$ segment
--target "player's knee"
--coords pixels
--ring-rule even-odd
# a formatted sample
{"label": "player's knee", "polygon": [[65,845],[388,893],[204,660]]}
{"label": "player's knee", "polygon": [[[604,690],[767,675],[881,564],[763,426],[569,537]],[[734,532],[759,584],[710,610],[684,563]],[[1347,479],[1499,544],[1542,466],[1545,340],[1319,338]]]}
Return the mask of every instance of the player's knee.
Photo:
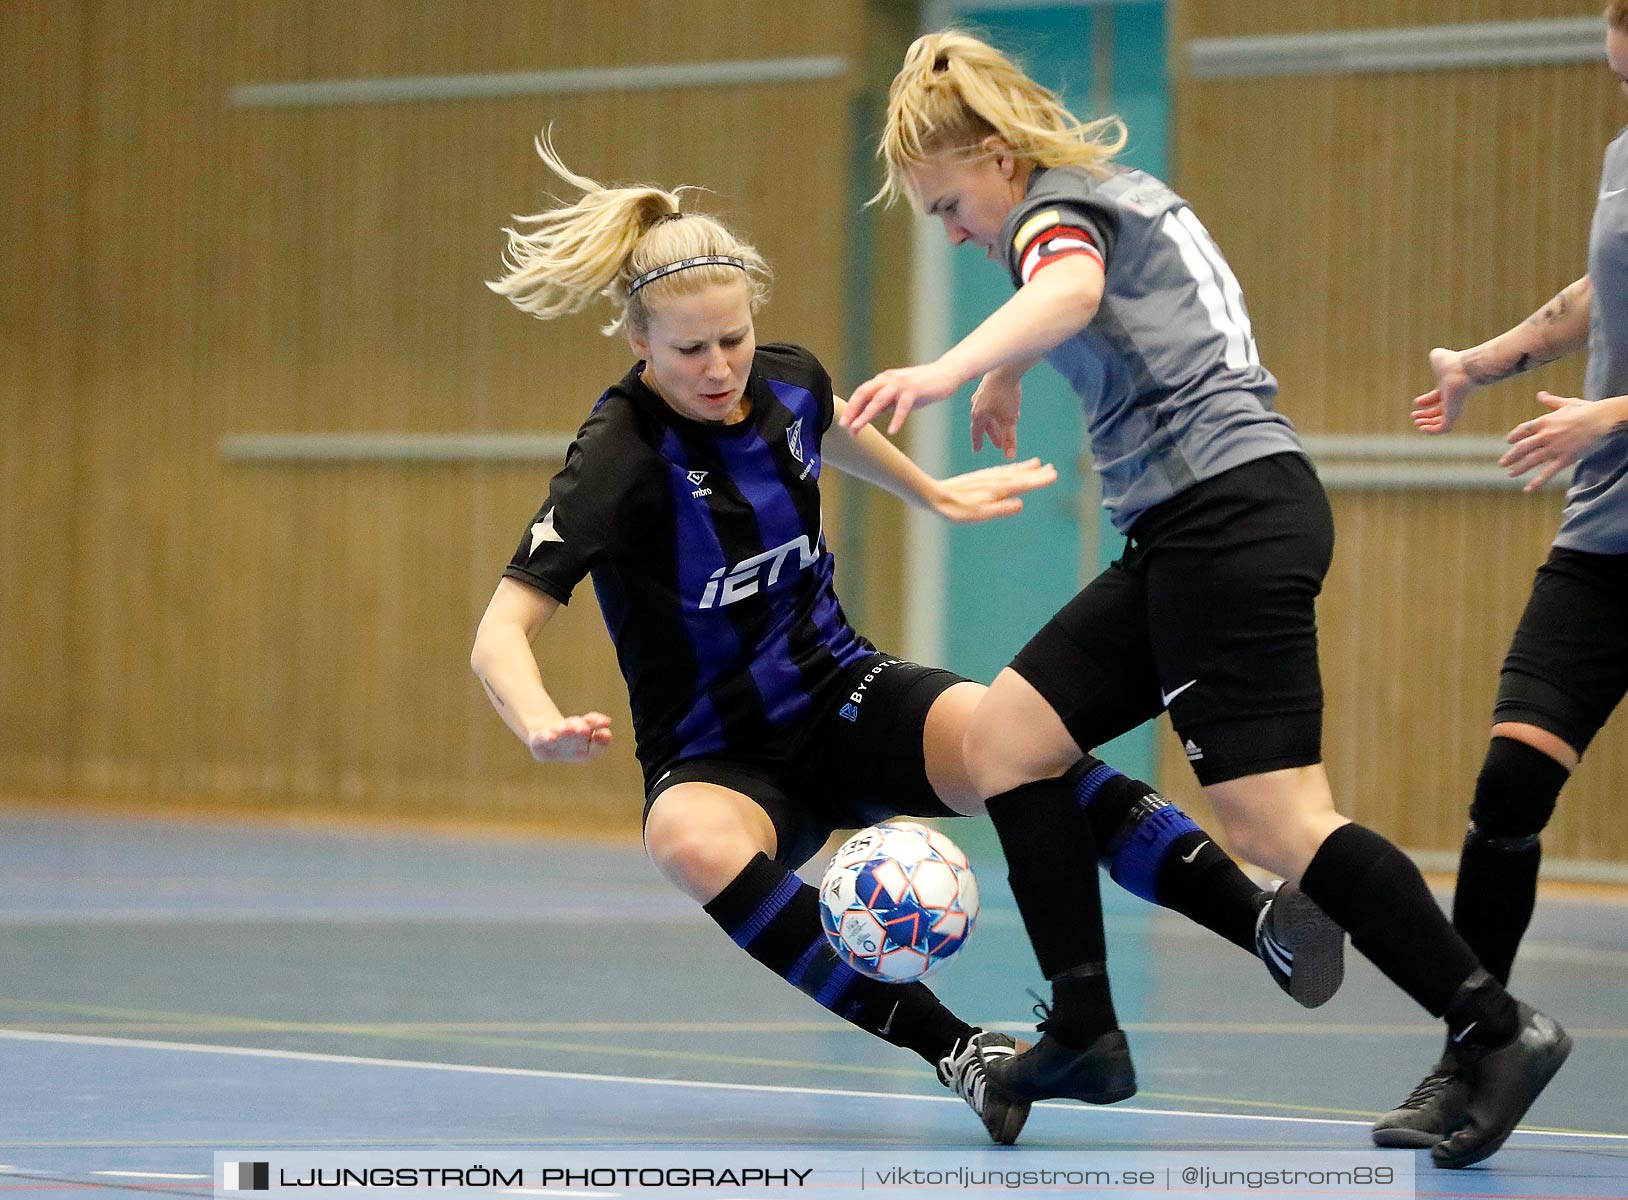
{"label": "player's knee", "polygon": [[1470,809],[1471,837],[1499,848],[1516,851],[1534,846],[1551,818],[1561,789],[1569,775],[1566,767],[1542,751],[1519,740],[1502,736],[1493,738],[1477,781],[1474,800]]}
{"label": "player's knee", "polygon": [[1218,822],[1220,833],[1230,851],[1238,858],[1278,872],[1277,862],[1287,857],[1285,843],[1278,831],[1254,822],[1227,818],[1218,814]]}
{"label": "player's knee", "polygon": [[652,820],[645,828],[645,842],[651,860],[668,880],[692,897],[704,902],[716,895],[738,875],[757,852],[757,848],[746,844],[743,840],[722,835],[715,830],[684,825],[673,821]]}
{"label": "player's knee", "polygon": [[1328,831],[1318,823],[1303,819],[1301,814],[1293,810],[1275,813],[1269,818],[1262,813],[1215,805],[1215,812],[1218,831],[1230,853],[1235,857],[1286,877],[1295,877],[1311,858]]}
{"label": "player's knee", "polygon": [[993,797],[1029,783],[1061,775],[1078,755],[1078,748],[1071,747],[1059,752],[1036,752],[1002,722],[980,719],[968,728],[962,747],[968,779],[981,798]]}
{"label": "player's knee", "polygon": [[1010,788],[1000,786],[1003,774],[1008,768],[1001,751],[1000,740],[989,723],[973,723],[963,737],[962,752],[967,775],[974,789],[982,797],[997,795]]}

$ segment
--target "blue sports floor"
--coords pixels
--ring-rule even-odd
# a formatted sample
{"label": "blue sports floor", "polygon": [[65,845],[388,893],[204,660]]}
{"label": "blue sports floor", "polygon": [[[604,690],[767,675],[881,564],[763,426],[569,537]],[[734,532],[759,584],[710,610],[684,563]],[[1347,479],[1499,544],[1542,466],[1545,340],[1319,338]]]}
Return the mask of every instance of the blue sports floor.
{"label": "blue sports floor", "polygon": [[[1325,1008],[1307,1013],[1272,987],[1254,958],[1105,884],[1116,1001],[1136,1054],[1142,1093],[1118,1106],[1037,1105],[1017,1148],[992,1149],[976,1119],[916,1057],[855,1032],[745,958],[699,911],[661,881],[636,846],[214,822],[82,817],[0,809],[0,1198],[209,1194],[215,1150],[477,1150],[740,1148],[971,1150],[1007,1165],[1027,1150],[1368,1150],[1367,1123],[1412,1088],[1438,1050],[1438,1029],[1364,962],[1352,959],[1345,989]],[[1469,1172],[1439,1172],[1417,1158],[1420,1197],[1628,1197],[1628,908],[1616,901],[1545,896],[1515,976],[1515,990],[1556,1016],[1577,1038],[1573,1057],[1502,1152]],[[1040,983],[999,870],[982,872],[985,911],[968,949],[932,983],[968,1021],[1018,1030],[1033,1026],[1024,989]]]}

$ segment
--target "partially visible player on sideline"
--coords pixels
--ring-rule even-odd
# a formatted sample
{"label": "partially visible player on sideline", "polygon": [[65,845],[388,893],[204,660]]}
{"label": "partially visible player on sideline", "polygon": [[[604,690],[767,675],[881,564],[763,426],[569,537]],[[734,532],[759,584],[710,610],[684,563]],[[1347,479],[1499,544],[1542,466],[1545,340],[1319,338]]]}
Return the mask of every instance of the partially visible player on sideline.
{"label": "partially visible player on sideline", "polygon": [[[890,408],[895,431],[912,408],[942,400],[981,375],[973,401],[973,445],[986,436],[1013,455],[1022,375],[1044,355],[1082,399],[1107,511],[1129,541],[1127,552],[1058,613],[998,676],[968,725],[968,772],[1008,850],[1014,888],[1055,1001],[1035,1048],[990,1064],[990,1081],[1017,1098],[1097,1098],[1131,1061],[1110,1000],[1096,912],[1082,911],[1077,926],[1059,918],[1059,883],[1079,871],[1050,830],[1074,800],[1055,780],[1077,756],[1166,709],[1232,849],[1292,881],[1351,934],[1355,946],[1430,1013],[1443,1017],[1466,1065],[1465,1122],[1433,1146],[1438,1165],[1460,1167],[1494,1153],[1563,1061],[1571,1043],[1554,1022],[1511,997],[1447,921],[1413,863],[1384,838],[1337,813],[1321,758],[1322,695],[1314,607],[1334,545],[1330,507],[1293,427],[1271,408],[1277,383],[1261,362],[1237,278],[1190,206],[1159,180],[1113,162],[1126,137],[1116,117],[1084,124],[994,47],[954,30],[917,39],[892,84],[882,144],[889,199],[903,194],[941,222],[952,244],[972,243],[1008,267],[1016,295],[935,362],[883,372],[856,388],[843,420],[856,431]],[[1035,845],[1047,846],[1046,868],[1024,878]]]}
{"label": "partially visible player on sideline", "polygon": [[[756,344],[753,315],[766,293],[768,270],[758,253],[710,217],[680,212],[680,194],[649,187],[608,189],[567,169],[545,140],[537,145],[546,165],[584,195],[574,204],[516,220],[530,231],[510,231],[505,275],[490,287],[544,320],[576,311],[605,295],[637,361],[594,405],[495,592],[477,631],[471,662],[497,712],[539,762],[590,759],[611,742],[610,720],[600,712],[566,716],[544,688],[531,643],[590,573],[627,684],[645,786],[644,839],[653,862],[754,958],[845,1020],[921,1055],[978,1113],[996,1142],[1015,1141],[1030,1106],[984,1087],[984,1063],[1015,1049],[1011,1037],[972,1028],[945,1008],[923,984],[880,984],[843,965],[824,939],[815,891],[792,875],[835,830],[899,815],[949,816],[983,811],[963,764],[962,745],[983,686],[880,653],[849,626],[833,590],[833,562],[822,537],[819,476],[831,464],[954,521],[982,521],[1019,512],[1022,494],[1055,481],[1055,470],[1037,460],[933,480],[878,433],[829,428],[843,405],[817,358],[801,346]],[[1071,765],[1102,795],[1104,859],[1129,889],[1184,912],[1246,948],[1271,913],[1285,910],[1338,966],[1343,934],[1289,889],[1273,900],[1152,790],[1089,758]],[[1097,892],[1095,823],[1078,813],[1051,833],[1080,847],[1087,866],[1075,886]],[[1311,981],[1279,969],[1280,983],[1305,1004],[1328,998],[1339,972]]]}
{"label": "partially visible player on sideline", "polygon": [[[1502,668],[1488,750],[1476,783],[1453,902],[1453,923],[1490,972],[1505,983],[1535,906],[1541,835],[1565,783],[1608,716],[1628,692],[1628,135],[1625,130],[1606,149],[1589,244],[1587,271],[1518,326],[1470,350],[1433,349],[1428,357],[1438,386],[1414,400],[1413,423],[1426,434],[1450,432],[1472,391],[1588,347],[1584,398],[1560,398],[1541,390],[1536,398],[1548,411],[1511,430],[1512,447],[1500,461],[1513,477],[1538,470],[1525,490],[1534,491],[1575,462],[1559,532],[1537,578]],[[1403,1102],[1374,1125],[1374,1142],[1384,1146],[1428,1146],[1464,1121],[1469,1099],[1468,1065],[1450,1042],[1434,1068]],[[1606,10],[1606,63],[1628,94],[1628,0],[1613,0]]]}

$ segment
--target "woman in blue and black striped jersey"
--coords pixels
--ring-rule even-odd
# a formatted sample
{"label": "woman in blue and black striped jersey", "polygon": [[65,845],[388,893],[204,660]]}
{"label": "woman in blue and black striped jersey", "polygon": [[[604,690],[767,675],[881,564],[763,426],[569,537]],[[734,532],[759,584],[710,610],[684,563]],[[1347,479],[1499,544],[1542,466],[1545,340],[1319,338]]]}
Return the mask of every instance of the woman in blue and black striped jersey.
{"label": "woman in blue and black striped jersey", "polygon": [[[834,831],[900,815],[955,816],[983,811],[960,752],[982,685],[880,653],[850,627],[838,602],[821,524],[819,478],[827,462],[953,521],[983,521],[1019,512],[1022,494],[1055,481],[1055,470],[1034,460],[934,481],[875,431],[853,434],[831,423],[844,410],[821,363],[802,346],[756,344],[753,315],[766,293],[768,270],[758,253],[709,217],[680,212],[680,195],[651,187],[606,188],[565,168],[545,138],[537,148],[550,170],[583,193],[578,202],[520,220],[526,231],[510,230],[505,275],[490,286],[524,311],[546,319],[577,311],[604,294],[637,362],[596,402],[498,585],[477,632],[471,663],[498,713],[539,762],[589,760],[611,742],[610,720],[599,711],[567,716],[545,690],[531,644],[584,576],[591,577],[628,689],[645,790],[644,837],[652,861],[753,957],[839,1016],[923,1056],[978,1113],[996,1142],[1014,1141],[1030,1106],[983,1086],[984,1063],[1016,1049],[1007,1035],[973,1029],[943,1007],[923,984],[881,984],[847,968],[824,942],[815,892],[792,874]],[[1298,910],[1297,893],[1263,893],[1188,819],[1147,788],[1079,754],[1067,769],[1102,797],[1091,813],[1075,811],[1063,828],[1085,865],[1072,885],[1095,895],[1099,840],[1115,877],[1132,890],[1189,914],[1248,949],[1265,914]],[[1343,934],[1312,910],[1291,916],[1337,965]],[[1303,1003],[1321,1003],[1338,983],[1338,971],[1279,981]]]}
{"label": "woman in blue and black striped jersey", "polygon": [[1293,427],[1272,408],[1277,382],[1262,365],[1237,278],[1190,206],[1158,179],[1114,163],[1126,135],[1117,117],[1084,124],[994,46],[955,31],[918,38],[893,82],[882,143],[888,199],[906,195],[959,245],[970,242],[1007,266],[1016,294],[959,343],[931,363],[884,372],[858,387],[842,420],[855,431],[890,408],[895,431],[911,408],[942,400],[975,378],[972,434],[1014,454],[1022,374],[1045,357],[1082,400],[1105,505],[1129,549],[1034,636],[984,696],[968,730],[968,771],[1014,863],[1013,885],[1055,1001],[1036,1048],[991,1066],[991,1081],[1018,1098],[1089,1097],[1099,1076],[1128,1057],[1109,995],[1095,912],[1083,912],[1079,930],[1056,918],[1054,879],[1078,875],[1065,861],[1022,879],[1013,848],[1046,843],[1061,857],[1047,813],[1070,805],[1054,779],[1080,754],[1166,710],[1233,849],[1289,879],[1351,934],[1355,945],[1432,1015],[1443,1016],[1467,1066],[1464,1119],[1432,1146],[1438,1165],[1462,1167],[1494,1152],[1564,1060],[1571,1042],[1552,1020],[1513,999],[1448,922],[1412,862],[1384,838],[1337,813],[1321,758],[1322,704],[1314,605],[1333,551],[1331,510]]}

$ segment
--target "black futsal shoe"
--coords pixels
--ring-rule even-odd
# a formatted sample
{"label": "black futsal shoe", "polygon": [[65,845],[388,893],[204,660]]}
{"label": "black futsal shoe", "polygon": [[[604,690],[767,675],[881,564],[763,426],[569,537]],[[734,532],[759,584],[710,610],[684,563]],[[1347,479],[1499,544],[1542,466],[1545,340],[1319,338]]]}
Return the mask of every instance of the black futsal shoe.
{"label": "black futsal shoe", "polygon": [[1295,885],[1280,881],[1260,911],[1255,928],[1256,952],[1279,987],[1305,1008],[1316,1008],[1331,999],[1343,982],[1345,931]]}
{"label": "black futsal shoe", "polygon": [[1459,1047],[1469,1091],[1463,1124],[1432,1149],[1432,1159],[1438,1167],[1454,1169],[1468,1166],[1487,1158],[1499,1149],[1549,1081],[1563,1065],[1572,1048],[1572,1039],[1553,1019],[1523,1003],[1517,1003],[1519,1027],[1515,1036],[1502,1046],[1474,1054],[1467,1047]]}
{"label": "black futsal shoe", "polygon": [[1133,1096],[1137,1089],[1134,1067],[1126,1038],[1121,1030],[1115,1029],[1103,1034],[1083,1050],[1064,1044],[1046,1032],[1032,1048],[989,1062],[988,1069],[992,1082],[1007,1094],[1029,1102],[1052,1098],[1070,1098],[1093,1104],[1110,1104]]}
{"label": "black futsal shoe", "polygon": [[1010,1059],[1019,1049],[1019,1044],[1004,1033],[979,1031],[963,1043],[958,1042],[952,1052],[938,1063],[938,1076],[941,1082],[961,1096],[982,1120],[990,1136],[996,1144],[1007,1145],[1015,1143],[1029,1114],[1030,1104],[1027,1100],[1017,1100],[991,1084],[988,1073],[989,1065]]}
{"label": "black futsal shoe", "polygon": [[1450,1046],[1431,1071],[1395,1109],[1381,1117],[1372,1127],[1372,1140],[1378,1146],[1389,1148],[1429,1149],[1445,1139],[1465,1121],[1470,1089],[1462,1065]]}

